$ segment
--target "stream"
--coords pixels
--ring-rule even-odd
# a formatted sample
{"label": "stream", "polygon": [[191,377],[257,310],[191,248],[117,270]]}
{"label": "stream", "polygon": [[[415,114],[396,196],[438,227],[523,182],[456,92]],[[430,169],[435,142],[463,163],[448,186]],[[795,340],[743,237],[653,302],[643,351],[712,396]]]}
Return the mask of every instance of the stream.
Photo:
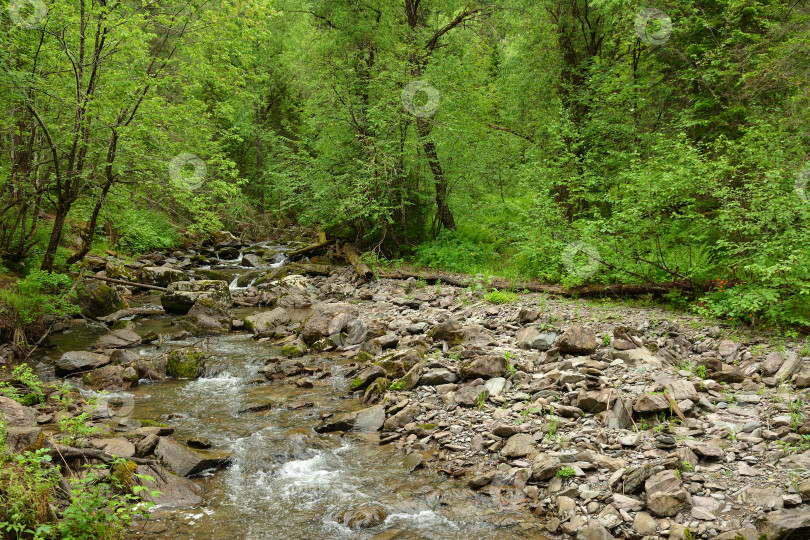
{"label": "stream", "polygon": [[[349,380],[342,375],[352,358],[337,353],[303,356],[303,364],[316,369],[312,388],[300,388],[283,381],[255,383],[265,359],[279,355],[279,349],[253,340],[249,332],[237,331],[205,339],[206,373],[196,380],[175,380],[153,383],[143,381],[132,390],[135,405],[130,418],[164,421],[175,430],[173,438],[181,442],[191,437],[205,437],[217,449],[232,453],[232,465],[224,470],[208,472],[194,479],[204,488],[203,504],[192,508],[158,508],[137,537],[180,538],[322,539],[326,538],[413,539],[487,539],[548,538],[540,532],[542,523],[511,499],[493,499],[465,488],[465,482],[428,469],[409,470],[404,461],[404,453],[393,445],[380,445],[378,433],[317,434],[313,429],[325,414],[362,408],[359,400],[348,398]],[[103,325],[73,328],[51,338],[54,347],[46,352],[51,358],[71,350],[86,350],[106,329]],[[383,507],[388,515],[381,524],[365,529],[351,529],[338,522],[340,513],[374,503]],[[137,321],[134,329],[140,336],[152,331],[161,336],[180,331],[173,323],[174,316],[166,315]],[[145,356],[163,353],[167,348],[191,345],[198,337],[180,341],[155,342],[134,349]],[[239,414],[245,403],[268,399],[274,403],[270,410]],[[134,298],[132,304],[159,307],[159,293],[154,292]],[[233,275],[232,289],[243,269],[236,259],[217,266]],[[235,308],[233,318],[241,318],[262,308]]]}

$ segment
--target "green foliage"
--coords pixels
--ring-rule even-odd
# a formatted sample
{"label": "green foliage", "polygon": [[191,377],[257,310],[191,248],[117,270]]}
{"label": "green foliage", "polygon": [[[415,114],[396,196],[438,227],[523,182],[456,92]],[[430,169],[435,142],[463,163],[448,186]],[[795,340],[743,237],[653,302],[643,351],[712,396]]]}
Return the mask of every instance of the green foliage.
{"label": "green foliage", "polygon": [[70,445],[74,445],[80,440],[90,437],[98,433],[98,428],[88,424],[91,416],[87,413],[82,413],[69,417],[64,417],[59,420],[59,425],[60,429],[64,434],[62,438],[63,444]]}
{"label": "green foliage", "polygon": [[576,476],[576,470],[572,467],[564,467],[557,471],[555,476],[566,479]]}
{"label": "green foliage", "polygon": [[52,490],[58,483],[58,471],[46,465],[52,461],[45,448],[31,452],[26,452],[10,456],[0,456],[0,528],[6,535],[16,538],[47,538],[51,536],[52,527],[49,523],[50,505],[53,499]]}
{"label": "green foliage", "polygon": [[164,214],[148,210],[128,208],[110,215],[109,219],[114,220],[116,233],[120,238],[118,243],[125,252],[135,254],[145,253],[155,250],[161,250],[175,246],[178,240],[178,235],[173,225]]}
{"label": "green foliage", "polygon": [[[0,382],[0,393],[17,401],[24,405],[28,406],[43,402],[45,397],[45,384],[32,370],[28,364],[24,363],[12,368],[11,379],[17,381],[29,389],[30,393],[21,394],[19,389],[6,381]],[[2,366],[1,370],[6,371],[6,366]]]}
{"label": "green foliage", "polygon": [[508,291],[501,291],[494,289],[490,289],[484,296],[485,301],[495,304],[505,304],[513,302],[518,299],[518,294],[514,292]]}
{"label": "green foliage", "polygon": [[62,317],[78,313],[78,307],[71,302],[74,296],[67,293],[73,283],[67,275],[36,270],[32,270],[26,276],[19,280],[11,287],[0,290],[0,310],[11,316],[19,327],[23,327],[36,321],[44,315],[52,315]]}
{"label": "green foliage", "polygon": [[493,262],[500,257],[494,250],[491,245],[477,243],[456,233],[449,231],[442,231],[436,239],[432,242],[420,245],[417,249],[414,259],[415,264],[455,272],[465,272],[474,273],[483,269],[491,268]]}

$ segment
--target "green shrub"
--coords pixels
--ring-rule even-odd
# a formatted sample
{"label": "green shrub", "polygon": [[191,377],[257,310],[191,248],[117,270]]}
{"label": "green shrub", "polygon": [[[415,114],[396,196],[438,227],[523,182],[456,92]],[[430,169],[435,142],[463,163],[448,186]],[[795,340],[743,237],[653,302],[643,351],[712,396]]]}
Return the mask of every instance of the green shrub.
{"label": "green shrub", "polygon": [[39,270],[32,270],[28,275],[17,281],[15,285],[5,289],[0,289],[0,312],[12,318],[15,327],[24,327],[36,321],[44,315],[54,315],[58,317],[68,316],[79,312],[79,308],[70,301],[75,295],[68,292],[73,283],[70,277],[63,274],[46,272]]}

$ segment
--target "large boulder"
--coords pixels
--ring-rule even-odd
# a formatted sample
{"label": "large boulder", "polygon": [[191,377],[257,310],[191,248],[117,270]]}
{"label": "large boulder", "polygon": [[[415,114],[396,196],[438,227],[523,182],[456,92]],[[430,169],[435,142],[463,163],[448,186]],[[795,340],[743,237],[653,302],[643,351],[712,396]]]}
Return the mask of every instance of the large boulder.
{"label": "large boulder", "polygon": [[37,412],[32,408],[24,406],[12,399],[4,396],[0,396],[0,418],[7,427],[33,427],[37,424],[36,420]]}
{"label": "large boulder", "polygon": [[379,430],[383,425],[385,421],[385,409],[380,405],[376,405],[362,410],[345,413],[340,413],[323,421],[319,426],[315,428],[315,432],[322,433],[340,431],[354,431],[371,432]]}
{"label": "large boulder", "polygon": [[146,284],[151,285],[167,287],[170,283],[184,281],[188,281],[188,275],[183,271],[170,267],[162,266],[160,267],[144,267],[141,271],[142,282]]}
{"label": "large boulder", "polygon": [[114,330],[110,333],[100,337],[92,347],[96,349],[120,349],[138,346],[142,341],[140,336],[131,330],[121,329]]}
{"label": "large boulder", "polygon": [[581,325],[574,325],[567,329],[556,343],[561,353],[568,354],[586,355],[591,354],[596,350],[596,340],[594,331],[586,328]]}
{"label": "large boulder", "polygon": [[88,279],[84,281],[77,294],[77,301],[83,315],[92,318],[97,318],[105,316],[127,307],[123,299],[113,285],[97,280]]}
{"label": "large boulder", "polygon": [[501,377],[506,373],[507,365],[506,359],[502,356],[495,356],[494,355],[480,357],[468,360],[462,364],[459,370],[462,379],[478,378],[487,379],[495,377]]}
{"label": "large boulder", "polygon": [[287,324],[291,320],[287,312],[284,308],[278,307],[275,309],[254,314],[249,316],[244,319],[245,327],[255,334],[260,334],[281,325]]}
{"label": "large boulder", "polygon": [[793,510],[780,510],[760,515],[755,518],[755,524],[761,539],[771,540],[782,539],[793,539],[797,540],[810,538],[810,514],[804,506]]}
{"label": "large boulder", "polygon": [[226,309],[231,308],[232,302],[228,282],[218,280],[201,280],[199,281],[178,281],[170,283],[167,287],[168,291],[161,296],[161,304],[166,313],[187,314],[199,298],[207,298]]}
{"label": "large boulder", "polygon": [[[140,497],[161,507],[191,507],[199,505],[202,501],[203,488],[191,480],[171,474],[165,474],[161,477],[155,474],[151,468],[145,465],[138,465],[138,474],[149,476],[151,480],[141,477],[139,482],[147,489],[140,493]],[[152,492],[160,492],[153,497]]]}
{"label": "large boulder", "polygon": [[138,282],[138,274],[136,270],[124,265],[116,261],[110,260],[106,262],[105,272],[106,276],[110,278],[133,282]]}
{"label": "large boulder", "polygon": [[357,306],[352,304],[341,302],[336,303],[322,304],[316,307],[314,312],[310,318],[301,326],[300,333],[300,337],[307,346],[312,346],[316,341],[344,331],[351,320],[357,318],[358,310]]}
{"label": "large boulder", "polygon": [[194,304],[187,314],[179,319],[180,326],[196,336],[203,336],[218,335],[231,331],[232,319],[230,310],[224,307],[220,304],[209,298],[201,297]]}
{"label": "large boulder", "polygon": [[231,456],[227,451],[201,450],[192,449],[167,437],[161,437],[156,449],[155,454],[168,469],[180,476],[189,476],[210,469],[217,469],[228,465],[231,460]]}
{"label": "large boulder", "polygon": [[83,371],[88,371],[107,364],[110,362],[110,356],[82,351],[72,351],[63,354],[56,362],[55,367],[55,371],[58,376],[63,376],[74,372]]}

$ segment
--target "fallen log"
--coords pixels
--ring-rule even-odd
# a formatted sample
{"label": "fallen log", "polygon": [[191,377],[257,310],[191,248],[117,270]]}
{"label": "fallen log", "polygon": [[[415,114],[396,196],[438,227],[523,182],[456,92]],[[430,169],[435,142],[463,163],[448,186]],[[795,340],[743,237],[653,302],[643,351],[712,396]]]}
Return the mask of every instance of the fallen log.
{"label": "fallen log", "polygon": [[[100,461],[105,464],[109,464],[119,459],[119,456],[99,450],[87,448],[78,448],[69,446],[65,446],[51,441],[47,444],[48,448],[47,454],[53,459],[58,459],[65,463],[69,460],[76,459],[91,459]],[[125,457],[126,461],[131,461],[139,465],[144,465],[148,466],[165,482],[166,478],[159,468],[159,461],[154,459],[131,457]]]}
{"label": "fallen log", "polygon": [[[569,288],[558,285],[553,285],[536,282],[493,280],[488,283],[468,276],[458,277],[436,272],[418,272],[396,271],[380,273],[380,278],[393,279],[406,279],[410,278],[423,279],[430,284],[443,283],[459,287],[468,287],[477,283],[489,289],[537,292],[543,292],[563,296],[592,297],[609,295],[620,296],[661,295],[674,290],[691,293],[695,290],[693,284],[688,280],[640,284],[588,285]],[[706,287],[711,287],[714,282],[709,282]]]}
{"label": "fallen log", "polygon": [[165,291],[169,290],[167,288],[139,283],[128,281],[104,277],[101,276],[89,275],[84,276],[84,278],[89,278],[108,282],[142,288],[153,290]]}
{"label": "fallen log", "polygon": [[335,242],[335,239],[320,241],[318,243],[294,250],[286,253],[287,259],[294,260],[314,254]]}
{"label": "fallen log", "polygon": [[160,309],[140,308],[125,308],[108,315],[98,318],[98,320],[107,323],[113,323],[125,317],[140,315],[146,316],[153,315],[161,315],[165,314],[165,311]]}
{"label": "fallen log", "polygon": [[367,280],[372,278],[374,274],[370,267],[360,259],[357,253],[350,244],[345,244],[343,248],[343,252],[347,259],[355,269],[360,277]]}

